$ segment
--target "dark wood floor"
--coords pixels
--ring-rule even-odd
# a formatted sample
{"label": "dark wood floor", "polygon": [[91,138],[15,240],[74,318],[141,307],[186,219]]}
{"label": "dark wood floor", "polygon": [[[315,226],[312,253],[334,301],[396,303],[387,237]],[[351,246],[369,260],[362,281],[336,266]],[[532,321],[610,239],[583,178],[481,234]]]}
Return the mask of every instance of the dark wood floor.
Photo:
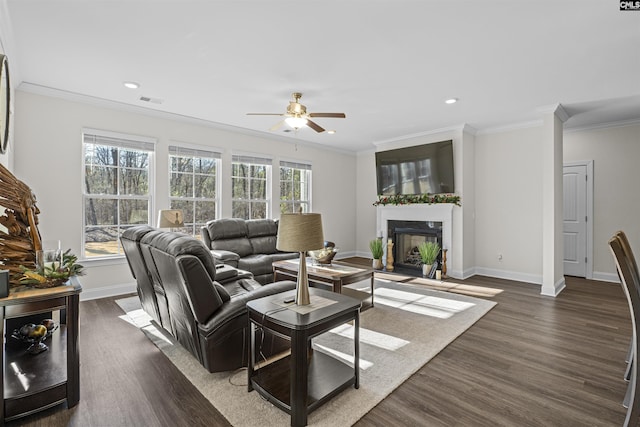
{"label": "dark wood floor", "polygon": [[[626,412],[621,404],[626,388],[623,377],[631,327],[627,304],[619,285],[567,277],[567,288],[556,298],[539,296],[540,286],[477,276],[463,282],[469,289],[497,302],[496,307],[409,379],[358,422],[357,426],[621,426]],[[112,298],[81,302],[81,400],[78,406],[70,410],[59,407],[7,424],[11,426],[224,426],[229,424],[142,333],[118,318],[122,313]]]}

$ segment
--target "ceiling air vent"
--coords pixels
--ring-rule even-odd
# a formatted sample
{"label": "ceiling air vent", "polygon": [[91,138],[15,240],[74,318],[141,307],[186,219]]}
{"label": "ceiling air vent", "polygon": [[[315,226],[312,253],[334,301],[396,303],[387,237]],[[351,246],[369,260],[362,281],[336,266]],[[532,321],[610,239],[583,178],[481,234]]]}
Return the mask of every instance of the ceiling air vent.
{"label": "ceiling air vent", "polygon": [[158,98],[154,98],[143,96],[141,96],[140,99],[141,101],[153,103],[158,104],[162,104],[163,102],[163,100]]}

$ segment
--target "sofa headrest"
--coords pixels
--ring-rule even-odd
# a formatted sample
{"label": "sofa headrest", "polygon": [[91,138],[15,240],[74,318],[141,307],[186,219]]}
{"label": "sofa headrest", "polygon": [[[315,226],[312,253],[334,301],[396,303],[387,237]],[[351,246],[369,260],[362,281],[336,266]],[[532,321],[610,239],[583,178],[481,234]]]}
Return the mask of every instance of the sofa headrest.
{"label": "sofa headrest", "polygon": [[216,270],[214,258],[203,242],[191,236],[175,232],[159,231],[149,233],[142,238],[142,243],[146,244],[170,255],[176,257],[183,255],[190,255],[194,256],[200,260],[213,282],[215,279],[215,274]]}
{"label": "sofa headrest", "polygon": [[247,236],[250,238],[268,236],[277,236],[278,226],[277,222],[271,219],[253,219],[246,221],[247,232]]}
{"label": "sofa headrest", "polygon": [[140,225],[142,226],[137,226],[125,229],[121,235],[121,239],[126,239],[132,241],[138,242],[148,233],[155,230],[154,228],[147,225]]}
{"label": "sofa headrest", "polygon": [[207,222],[205,226],[208,230],[211,241],[220,240],[224,240],[247,236],[247,228],[244,219],[236,218],[225,218],[223,219],[218,219]]}

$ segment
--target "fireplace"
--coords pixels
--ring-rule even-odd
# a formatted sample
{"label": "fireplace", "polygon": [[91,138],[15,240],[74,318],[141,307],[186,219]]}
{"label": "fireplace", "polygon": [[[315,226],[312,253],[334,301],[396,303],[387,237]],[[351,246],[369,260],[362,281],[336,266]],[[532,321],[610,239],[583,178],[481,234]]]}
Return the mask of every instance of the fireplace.
{"label": "fireplace", "polygon": [[[387,235],[394,243],[392,252],[394,261],[394,271],[414,275],[421,275],[422,267],[422,263],[418,249],[418,247],[421,243],[430,241],[438,243],[441,248],[443,247],[442,234],[443,223],[439,221],[407,221],[389,220],[387,223],[388,228]],[[441,255],[438,255],[438,261],[441,261]]]}
{"label": "fireplace", "polygon": [[[387,240],[394,242],[392,254],[396,263],[398,256],[398,247],[397,237],[390,230],[389,222],[411,223],[400,228],[412,229],[408,234],[415,237],[408,237],[411,246],[417,241],[436,238],[442,249],[447,249],[447,275],[451,277],[458,277],[457,264],[457,255],[462,246],[452,246],[454,229],[453,216],[453,204],[429,204],[392,205],[377,206],[377,235],[382,237],[385,249],[383,264],[387,266]],[[403,267],[398,272],[415,276],[422,276],[421,267]],[[419,222],[426,225],[415,227],[410,224],[414,222]],[[458,233],[462,232],[458,228]]]}

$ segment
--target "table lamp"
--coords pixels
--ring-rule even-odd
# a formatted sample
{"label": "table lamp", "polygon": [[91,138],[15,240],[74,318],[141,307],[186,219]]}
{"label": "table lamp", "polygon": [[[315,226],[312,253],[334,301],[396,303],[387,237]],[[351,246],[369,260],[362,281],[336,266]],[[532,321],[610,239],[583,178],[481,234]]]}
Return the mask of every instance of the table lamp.
{"label": "table lamp", "polygon": [[310,304],[305,252],[311,250],[315,250],[323,247],[324,241],[321,215],[317,213],[293,213],[289,214],[281,214],[278,229],[276,248],[282,251],[296,251],[300,253],[299,267],[297,281],[295,303],[298,305],[306,305]]}
{"label": "table lamp", "polygon": [[176,209],[170,209],[166,210],[160,210],[158,214],[158,221],[157,228],[170,228],[172,232],[176,228],[180,228],[184,227],[183,213],[182,210]]}

